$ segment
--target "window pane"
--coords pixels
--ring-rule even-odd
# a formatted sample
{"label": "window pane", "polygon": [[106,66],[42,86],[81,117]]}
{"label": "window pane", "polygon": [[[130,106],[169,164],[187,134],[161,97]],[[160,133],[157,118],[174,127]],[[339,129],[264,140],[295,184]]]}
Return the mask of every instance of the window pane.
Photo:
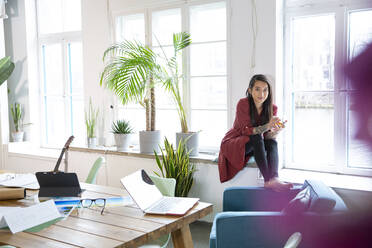
{"label": "window pane", "polygon": [[41,34],[45,34],[62,32],[63,28],[62,19],[62,0],[38,0],[38,10],[37,8],[38,21],[39,33]]}
{"label": "window pane", "polygon": [[176,110],[165,110],[157,109],[156,124],[157,128],[155,129],[160,129],[162,133],[162,136],[166,136],[169,142],[173,143],[175,147],[176,143],[175,141],[176,133],[181,131],[181,129],[180,123],[177,112]]}
{"label": "window pane", "polygon": [[59,42],[58,44],[44,45],[42,47],[42,60],[44,85],[44,93],[50,95],[63,95],[63,84],[62,77],[63,79],[62,52],[62,46]]}
{"label": "window pane", "polygon": [[293,160],[300,167],[310,169],[315,163],[325,165],[323,164],[334,165],[334,106],[333,93],[294,93],[294,110],[292,124],[293,128],[292,132]]}
{"label": "window pane", "polygon": [[[174,50],[173,46],[166,46],[158,47],[156,46],[152,48],[154,52],[158,55],[157,62],[158,63],[165,68],[170,75],[171,75],[171,72],[166,65],[167,65],[168,61],[174,56]],[[182,71],[182,52],[181,54],[177,54],[177,56],[178,70],[181,75]]]}
{"label": "window pane", "polygon": [[67,136],[65,132],[66,128],[65,113],[65,106],[63,97],[56,97],[50,96],[52,97],[45,97],[46,106],[45,108],[46,112],[45,114],[47,139],[47,144],[50,146],[62,147],[68,135]]}
{"label": "window pane", "polygon": [[372,9],[367,11],[361,11],[351,12],[349,15],[349,58],[351,59],[361,53],[372,40]]}
{"label": "window pane", "polygon": [[213,41],[220,40],[226,40],[226,11],[225,2],[216,2],[218,3],[207,4],[195,6],[190,7],[190,29],[192,41],[195,42]]}
{"label": "window pane", "polygon": [[191,113],[191,119],[192,121],[190,130],[195,131],[201,131],[199,135],[199,142],[201,147],[219,147],[222,139],[227,130],[227,111],[193,110]]}
{"label": "window pane", "polygon": [[70,83],[69,94],[75,95],[79,95],[79,96],[83,95],[83,72],[82,74],[83,69],[82,48],[82,43],[80,42],[73,42],[68,44],[68,48],[69,68],[69,81]]}
{"label": "window pane", "polygon": [[[166,91],[161,85],[158,85],[155,89],[155,95],[156,107],[159,108],[168,108],[166,109],[172,108],[174,109],[175,107],[173,97],[170,92]],[[182,95],[182,90],[181,93]]]}
{"label": "window pane", "polygon": [[293,72],[292,77],[294,88],[306,90],[325,90],[334,88],[334,55],[335,33],[335,16],[333,15],[328,15],[294,18],[292,21],[293,30],[292,31],[292,60]]}
{"label": "window pane", "polygon": [[227,86],[226,77],[196,77],[190,79],[191,87],[191,108],[194,109],[196,108],[201,109],[227,109]]}
{"label": "window pane", "polygon": [[[368,10],[366,11],[357,11],[349,13],[349,60],[351,60],[362,52],[367,45],[372,41],[372,10]],[[367,145],[355,137],[359,128],[355,104],[353,106],[353,98],[349,97],[349,101],[348,130],[348,166],[355,168],[372,168],[372,152],[368,149],[368,145]]]}
{"label": "window pane", "polygon": [[142,131],[146,129],[145,110],[142,108],[126,108],[120,107],[118,110],[118,119],[124,119],[128,121],[130,121],[130,125],[133,127],[134,131],[135,132]]}
{"label": "window pane", "polygon": [[160,45],[171,45],[173,40],[173,33],[177,33],[181,31],[181,9],[169,9],[171,10],[158,11],[152,13],[152,43],[154,46],[158,46],[160,41]]}
{"label": "window pane", "polygon": [[38,18],[39,34],[51,34],[55,33],[77,31],[81,30],[81,1],[71,0],[38,0],[38,7],[37,12]]}
{"label": "window pane", "polygon": [[144,14],[137,14],[133,15],[121,16],[117,18],[116,29],[116,42],[120,42],[124,40],[135,40],[140,42],[145,45],[145,29]]}
{"label": "window pane", "polygon": [[216,42],[218,43],[198,44],[191,45],[190,50],[190,72],[191,76],[216,75],[226,75],[226,42]]}
{"label": "window pane", "polygon": [[63,5],[63,31],[66,32],[77,31],[81,30],[81,0],[64,0],[62,1]]}
{"label": "window pane", "polygon": [[349,120],[348,153],[348,166],[356,168],[372,168],[372,152],[367,144],[363,142],[356,138],[357,133],[359,128],[356,110],[351,106],[351,109],[349,109]]}
{"label": "window pane", "polygon": [[71,131],[71,135],[75,135],[74,144],[85,145],[86,140],[85,139],[85,133],[86,131],[84,115],[85,114],[84,109],[84,101],[82,97],[78,97],[70,97],[69,102],[71,120],[70,121]]}

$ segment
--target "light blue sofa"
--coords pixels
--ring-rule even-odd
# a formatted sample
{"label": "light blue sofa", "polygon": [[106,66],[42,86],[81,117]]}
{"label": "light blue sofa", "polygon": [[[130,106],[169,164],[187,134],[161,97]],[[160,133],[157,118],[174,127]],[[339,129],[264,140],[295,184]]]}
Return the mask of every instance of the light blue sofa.
{"label": "light blue sofa", "polygon": [[[289,191],[280,193],[260,187],[233,187],[225,189],[223,197],[223,212],[216,215],[210,235],[210,248],[218,248],[263,247],[267,248],[272,247],[283,247],[290,235],[296,232],[301,232],[302,236],[301,247],[312,247],[311,243],[314,233],[320,232],[322,228],[332,228],[333,225],[337,225],[338,217],[347,212],[347,208],[343,200],[330,188],[320,181],[312,180],[306,180],[304,185],[298,185]],[[309,186],[310,192],[310,202],[307,210],[299,215],[291,215],[282,211],[295,196],[304,188]]]}

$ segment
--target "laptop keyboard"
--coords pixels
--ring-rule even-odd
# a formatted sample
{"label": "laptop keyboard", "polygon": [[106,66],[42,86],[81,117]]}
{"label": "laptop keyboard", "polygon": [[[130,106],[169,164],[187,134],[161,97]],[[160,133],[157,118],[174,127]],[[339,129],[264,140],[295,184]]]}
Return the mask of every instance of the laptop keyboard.
{"label": "laptop keyboard", "polygon": [[154,212],[166,212],[170,210],[180,203],[181,201],[182,203],[182,198],[163,198],[163,199],[156,204],[156,205],[149,209],[149,211]]}

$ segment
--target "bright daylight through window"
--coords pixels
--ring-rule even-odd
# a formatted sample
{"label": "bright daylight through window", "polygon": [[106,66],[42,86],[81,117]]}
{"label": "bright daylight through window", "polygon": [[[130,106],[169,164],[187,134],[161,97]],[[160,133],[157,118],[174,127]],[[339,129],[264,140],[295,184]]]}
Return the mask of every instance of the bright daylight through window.
{"label": "bright daylight through window", "polygon": [[69,0],[37,0],[39,58],[40,72],[40,82],[41,122],[42,145],[48,147],[61,147],[66,137],[75,134],[76,136],[75,143],[80,144],[84,144],[84,135],[76,135],[84,133],[84,111],[82,65],[81,19],[81,1]]}
{"label": "bright daylight through window", "polygon": [[353,92],[346,78],[342,73],[342,67],[345,62],[349,61],[363,50],[372,39],[372,4],[361,0],[365,4],[351,5],[340,5],[334,2],[331,8],[321,7],[326,2],[319,2],[310,6],[296,5],[296,1],[287,1],[285,12],[285,64],[286,68],[285,87],[286,114],[289,121],[289,128],[286,133],[285,156],[284,167],[344,173],[349,174],[372,175],[372,167],[372,154],[365,146],[354,138],[355,127],[353,105],[350,101],[350,96]]}
{"label": "bright daylight through window", "polygon": [[[190,125],[189,129],[193,131],[200,131],[200,149],[217,151],[221,140],[227,128],[227,64],[226,52],[227,48],[226,1],[220,1],[204,4],[188,4],[162,10],[155,10],[149,9],[144,13],[137,13],[121,15],[116,18],[116,41],[131,40],[136,40],[151,46],[156,53],[163,53],[160,44],[167,56],[173,53],[172,34],[182,31],[190,32],[192,41],[190,48],[185,50],[182,57],[181,69],[185,77],[180,86],[185,103]],[[156,129],[161,130],[163,135],[167,137],[171,142],[175,142],[175,133],[182,131],[175,106],[171,98],[160,86],[156,90],[156,104],[157,108]],[[143,108],[138,105],[132,104],[125,106],[119,104],[118,117],[130,120],[131,124],[139,131],[145,130],[145,116]]]}

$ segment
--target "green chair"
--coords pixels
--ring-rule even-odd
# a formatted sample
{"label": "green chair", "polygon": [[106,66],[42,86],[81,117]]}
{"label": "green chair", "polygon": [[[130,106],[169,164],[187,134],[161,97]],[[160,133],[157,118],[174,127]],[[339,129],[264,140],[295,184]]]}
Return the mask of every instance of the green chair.
{"label": "green chair", "polygon": [[85,183],[94,184],[96,183],[96,179],[98,172],[98,171],[102,165],[105,161],[104,157],[99,157],[94,163],[85,181]]}
{"label": "green chair", "polygon": [[[173,178],[164,178],[153,175],[149,175],[151,179],[160,191],[164,196],[174,196],[175,192],[176,180]],[[140,246],[140,248],[166,248],[170,240],[171,235],[167,233],[167,235],[162,236],[156,240],[150,242],[144,245]]]}

